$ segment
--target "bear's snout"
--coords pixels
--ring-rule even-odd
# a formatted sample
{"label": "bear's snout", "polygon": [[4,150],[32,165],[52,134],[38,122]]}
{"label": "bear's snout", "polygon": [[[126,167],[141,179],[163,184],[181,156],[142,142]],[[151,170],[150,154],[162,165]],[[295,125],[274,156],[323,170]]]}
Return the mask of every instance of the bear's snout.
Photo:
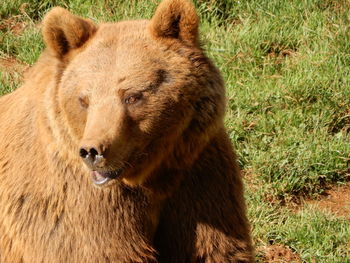
{"label": "bear's snout", "polygon": [[87,165],[92,168],[94,167],[98,168],[102,168],[104,166],[105,162],[105,158],[103,155],[102,147],[97,147],[93,145],[87,145],[89,146],[84,145],[86,146],[81,146],[79,150],[79,154],[80,156]]}

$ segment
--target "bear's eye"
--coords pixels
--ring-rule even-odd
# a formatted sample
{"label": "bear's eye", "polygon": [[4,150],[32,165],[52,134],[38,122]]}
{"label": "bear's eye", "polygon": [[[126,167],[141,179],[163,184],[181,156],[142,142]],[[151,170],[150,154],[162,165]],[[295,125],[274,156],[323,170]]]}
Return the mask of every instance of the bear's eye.
{"label": "bear's eye", "polygon": [[128,97],[124,99],[124,103],[127,104],[133,104],[137,102],[142,98],[142,94],[137,94],[129,96]]}
{"label": "bear's eye", "polygon": [[79,102],[82,107],[86,109],[87,107],[88,109],[89,103],[88,97],[84,96],[80,96],[79,98]]}

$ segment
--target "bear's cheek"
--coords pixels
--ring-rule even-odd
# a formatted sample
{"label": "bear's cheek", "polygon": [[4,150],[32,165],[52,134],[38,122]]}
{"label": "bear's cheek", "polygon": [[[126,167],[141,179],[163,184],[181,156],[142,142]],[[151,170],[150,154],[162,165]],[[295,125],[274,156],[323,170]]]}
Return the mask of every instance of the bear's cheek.
{"label": "bear's cheek", "polygon": [[144,120],[138,123],[138,128],[140,132],[145,134],[149,134],[151,133],[153,129],[152,129],[154,125],[151,124],[153,124],[152,121],[148,120]]}
{"label": "bear's cheek", "polygon": [[87,110],[83,108],[77,103],[71,99],[67,99],[63,105],[63,109],[62,112],[64,116],[64,118],[72,134],[71,135],[80,140],[82,138],[84,131],[87,118]]}
{"label": "bear's cheek", "polygon": [[149,124],[150,125],[149,120],[151,116],[147,114],[147,111],[145,110],[145,106],[141,104],[142,105],[134,105],[127,107],[126,112],[126,126],[127,126],[126,130],[128,130],[128,133],[133,133],[133,135],[140,135],[143,133],[148,131]]}
{"label": "bear's cheek", "polygon": [[132,127],[131,131],[132,130],[134,134],[138,138],[143,138],[143,137],[147,138],[152,134],[157,134],[159,130],[161,128],[158,122],[159,122],[159,118],[157,116],[153,115],[152,114],[145,111],[139,114],[134,114],[131,123]]}

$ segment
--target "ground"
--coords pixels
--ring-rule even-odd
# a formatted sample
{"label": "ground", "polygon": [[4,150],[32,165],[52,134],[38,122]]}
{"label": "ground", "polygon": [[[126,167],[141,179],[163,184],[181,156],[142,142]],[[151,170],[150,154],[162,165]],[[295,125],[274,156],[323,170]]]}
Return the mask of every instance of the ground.
{"label": "ground", "polygon": [[[254,241],[257,248],[257,262],[312,262],[339,263],[350,262],[349,180],[350,176],[350,77],[350,33],[349,0],[282,1],[278,0],[223,1],[199,0],[195,2],[202,17],[202,42],[209,55],[221,69],[226,82],[228,101],[226,123],[231,139],[237,150],[241,167],[244,171],[250,219],[252,223]],[[21,80],[21,72],[36,60],[43,47],[39,31],[41,17],[52,4],[48,1],[17,1],[6,0],[0,9],[0,95],[16,88]],[[58,0],[55,4],[67,7],[76,13],[98,21],[108,21],[151,16],[158,1],[132,1],[124,4],[117,1],[102,1],[92,7],[90,1],[70,1]]]}
{"label": "ground", "polygon": [[264,262],[269,263],[281,263],[292,262],[297,263],[301,262],[300,256],[298,255],[289,248],[285,246],[281,245],[270,245],[268,246],[260,247],[257,252],[262,254],[262,255]]}
{"label": "ground", "polygon": [[316,209],[323,211],[329,212],[340,218],[344,218],[350,221],[350,184],[348,183],[343,185],[338,185],[326,190],[323,195],[322,195],[316,199],[309,200],[305,201],[307,204],[314,205]]}
{"label": "ground", "polygon": [[[268,193],[263,193],[250,199],[251,211],[257,217],[253,219],[253,228],[255,233],[266,238],[265,242],[255,238],[256,246],[257,262],[261,263],[320,262],[348,262],[349,253],[348,244],[350,241],[349,237],[350,213],[350,183],[335,185],[328,185],[323,193],[314,197],[307,196],[295,198],[292,200],[282,202]],[[261,191],[261,187],[260,180],[254,175],[250,171],[246,171],[245,175],[246,189],[249,195]],[[320,255],[315,255],[312,253],[320,253]]]}

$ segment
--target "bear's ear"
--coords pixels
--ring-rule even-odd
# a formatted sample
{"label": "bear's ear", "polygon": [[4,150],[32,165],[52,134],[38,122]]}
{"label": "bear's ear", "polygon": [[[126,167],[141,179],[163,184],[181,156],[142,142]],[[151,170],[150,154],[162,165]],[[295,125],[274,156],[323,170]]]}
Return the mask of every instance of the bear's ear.
{"label": "bear's ear", "polygon": [[153,17],[150,22],[149,28],[152,35],[157,38],[168,38],[178,39],[184,42],[189,45],[198,46],[198,29],[199,19],[196,13],[195,8],[193,4],[190,0],[163,0],[158,7]]}
{"label": "bear's ear", "polygon": [[92,22],[86,19],[81,18],[72,14],[64,8],[56,7],[49,11],[46,15],[43,21],[43,27],[42,31],[45,44],[58,58],[63,58],[70,50],[78,48],[82,46],[97,30],[97,26]]}

